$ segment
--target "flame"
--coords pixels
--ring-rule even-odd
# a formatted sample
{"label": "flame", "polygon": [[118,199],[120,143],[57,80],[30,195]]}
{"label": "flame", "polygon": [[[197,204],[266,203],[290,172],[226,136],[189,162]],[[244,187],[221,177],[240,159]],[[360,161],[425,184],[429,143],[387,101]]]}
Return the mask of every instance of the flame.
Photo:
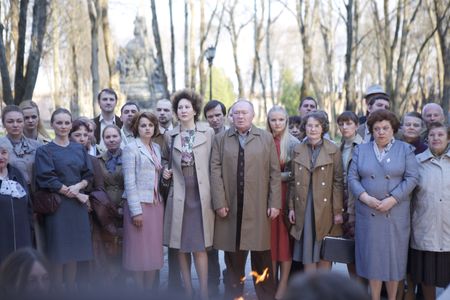
{"label": "flame", "polygon": [[241,284],[242,283],[246,280],[246,276],[243,276],[240,280]]}
{"label": "flame", "polygon": [[243,300],[245,299],[241,296],[241,297],[236,298],[233,300]]}
{"label": "flame", "polygon": [[257,284],[264,281],[265,280],[269,277],[268,271],[269,269],[267,268],[266,267],[261,275],[259,274],[255,271],[251,271],[250,274],[256,278],[255,284]]}

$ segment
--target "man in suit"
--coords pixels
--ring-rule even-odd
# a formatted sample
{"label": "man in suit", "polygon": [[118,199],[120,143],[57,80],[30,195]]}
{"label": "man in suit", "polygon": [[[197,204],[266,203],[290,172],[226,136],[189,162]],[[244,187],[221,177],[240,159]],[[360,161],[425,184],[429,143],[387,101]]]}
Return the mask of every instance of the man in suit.
{"label": "man in suit", "polygon": [[[245,275],[245,263],[250,250],[251,260],[252,270],[261,275],[268,274],[272,275],[272,265],[270,247],[271,229],[271,220],[278,216],[281,206],[281,178],[276,147],[272,136],[268,131],[260,129],[253,125],[254,111],[251,101],[240,99],[233,106],[233,125],[228,130],[216,135],[211,156],[211,190],[213,207],[216,212],[214,239],[214,248],[225,251],[225,259],[227,270],[224,299],[234,299],[242,296],[243,286],[241,280]],[[274,280],[270,277],[263,276],[265,280],[257,284],[254,277],[254,285],[258,299],[274,299],[276,289]]]}
{"label": "man in suit", "polygon": [[106,126],[110,124],[114,124],[121,128],[122,126],[122,122],[120,118],[113,113],[117,104],[117,95],[114,90],[109,88],[105,88],[98,93],[97,99],[101,112],[98,116],[93,119],[96,125],[94,135],[96,139],[96,143],[98,144],[100,149],[105,149],[105,146],[101,134],[103,130]]}

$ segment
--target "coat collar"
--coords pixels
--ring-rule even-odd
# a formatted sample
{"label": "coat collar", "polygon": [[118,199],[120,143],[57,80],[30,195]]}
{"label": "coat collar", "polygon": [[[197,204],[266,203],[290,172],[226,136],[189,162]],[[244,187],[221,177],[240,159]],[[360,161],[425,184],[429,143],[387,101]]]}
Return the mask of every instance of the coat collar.
{"label": "coat collar", "polygon": [[[247,144],[257,136],[260,136],[262,130],[257,127],[254,125],[253,124],[249,131],[248,136],[246,140],[246,144]],[[237,136],[238,134],[235,126],[233,124],[228,130],[226,134],[230,137],[233,136]]]}
{"label": "coat collar", "polygon": [[[323,143],[315,164],[315,168],[333,163],[333,159],[329,155],[336,153],[339,148],[331,142],[326,139],[323,139]],[[311,160],[311,156],[307,143],[303,143],[296,146],[294,150],[294,160],[305,167],[310,171],[312,171],[310,168]]]}
{"label": "coat collar", "polygon": [[[193,147],[196,147],[206,142],[207,140],[205,134],[208,130],[212,130],[210,127],[202,123],[196,123],[195,136]],[[168,134],[172,138],[180,134],[181,129],[180,125],[178,125],[172,129]],[[181,139],[177,139],[175,138],[174,141],[174,148],[175,148],[181,151],[182,147],[181,146]],[[197,134],[200,133],[202,134]]]}
{"label": "coat collar", "polygon": [[[422,153],[417,155],[416,158],[420,164],[426,161],[434,158],[434,156],[431,151],[429,147],[427,150]],[[450,158],[450,148],[449,148],[446,153],[445,153],[441,156],[447,156],[445,157]]]}

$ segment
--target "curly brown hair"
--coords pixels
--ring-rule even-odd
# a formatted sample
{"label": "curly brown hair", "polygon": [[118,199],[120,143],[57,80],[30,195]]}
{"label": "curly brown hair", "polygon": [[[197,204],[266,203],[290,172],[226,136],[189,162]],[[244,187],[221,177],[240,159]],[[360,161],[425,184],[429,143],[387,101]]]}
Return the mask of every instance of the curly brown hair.
{"label": "curly brown hair", "polygon": [[398,131],[400,127],[400,122],[394,113],[388,110],[383,109],[379,109],[371,113],[368,118],[367,122],[367,126],[371,135],[373,135],[373,127],[376,122],[388,121],[390,124],[393,130],[393,131],[395,135]]}
{"label": "curly brown hair", "polygon": [[154,131],[153,136],[155,136],[159,134],[159,124],[158,119],[155,114],[154,114],[150,112],[139,112],[134,115],[131,125],[132,132],[134,137],[138,137],[139,133],[139,121],[143,118],[145,118],[149,120],[154,126]]}
{"label": "curly brown hair", "polygon": [[174,93],[171,97],[172,107],[174,112],[176,113],[177,111],[180,100],[185,99],[189,101],[192,105],[193,108],[196,113],[194,117],[194,121],[197,122],[201,113],[201,109],[203,100],[203,97],[192,89],[183,89]]}

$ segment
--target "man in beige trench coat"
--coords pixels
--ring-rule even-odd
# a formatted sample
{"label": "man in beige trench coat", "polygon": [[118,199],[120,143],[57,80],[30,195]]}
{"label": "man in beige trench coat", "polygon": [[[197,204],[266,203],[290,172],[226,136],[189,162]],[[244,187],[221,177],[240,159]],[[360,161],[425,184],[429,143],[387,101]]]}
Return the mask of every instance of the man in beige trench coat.
{"label": "man in beige trench coat", "polygon": [[[225,299],[232,299],[242,296],[243,286],[241,280],[245,275],[245,261],[250,250],[252,270],[262,275],[267,267],[267,274],[273,274],[270,250],[271,220],[278,216],[281,205],[281,181],[278,158],[275,145],[271,134],[252,125],[254,111],[252,103],[246,100],[238,100],[233,106],[233,121],[234,125],[224,132],[216,135],[211,156],[211,190],[213,205],[216,215],[214,237],[214,248],[225,251],[225,261],[227,268],[227,275],[225,279]],[[274,279],[270,277],[257,284],[254,279],[256,293],[259,299],[273,299],[276,291]]]}

